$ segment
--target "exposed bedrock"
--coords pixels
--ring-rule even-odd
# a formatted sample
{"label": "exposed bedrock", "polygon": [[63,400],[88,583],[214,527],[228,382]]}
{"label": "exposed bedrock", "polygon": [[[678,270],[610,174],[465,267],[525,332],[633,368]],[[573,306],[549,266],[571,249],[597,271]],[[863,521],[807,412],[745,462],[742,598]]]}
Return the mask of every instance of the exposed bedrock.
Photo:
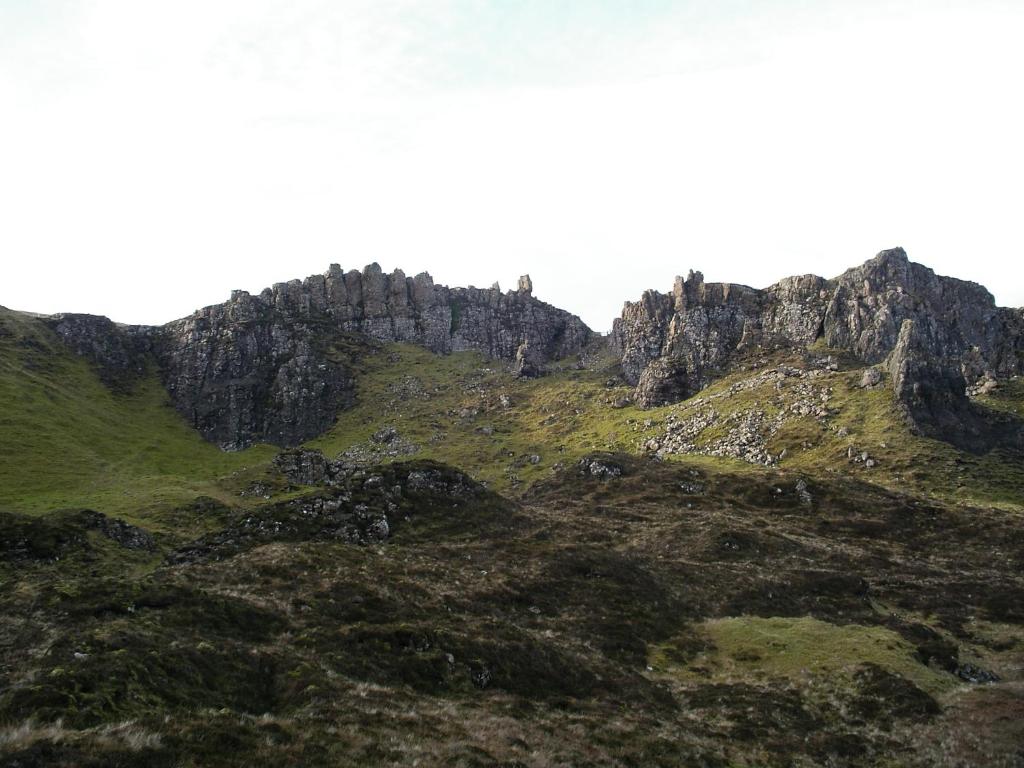
{"label": "exposed bedrock", "polygon": [[46,318],[46,323],[72,351],[93,363],[102,381],[114,391],[126,392],[145,371],[152,329],[140,326],[125,326],[117,324],[105,317],[85,314],[64,313]]}
{"label": "exposed bedrock", "polygon": [[326,274],[279,284],[260,293],[259,300],[289,318],[325,318],[341,330],[360,333],[381,341],[414,343],[438,353],[478,349],[492,358],[513,361],[519,346],[525,342],[535,355],[546,361],[577,353],[592,337],[592,332],[578,317],[534,298],[530,276],[520,277],[518,290],[502,293],[499,289],[451,288],[435,284],[427,272],[408,278],[400,269],[386,275],[376,263],[361,271],[344,272],[334,264]]}
{"label": "exposed bedrock", "polygon": [[[647,290],[638,302],[628,302],[615,322],[610,343],[621,358],[624,378],[638,387],[636,400],[643,405],[661,404],[701,390],[722,373],[730,363],[751,346],[766,349],[782,347],[805,348],[819,341],[826,347],[848,351],[867,364],[881,363],[896,350],[906,320],[913,323],[905,333],[915,360],[928,362],[928,369],[936,378],[935,391],[951,391],[984,378],[1004,378],[1024,371],[1024,310],[997,307],[991,294],[981,285],[935,274],[931,269],[910,261],[901,247],[879,253],[875,258],[830,280],[811,275],[787,278],[762,291],[737,284],[705,283],[700,272],[691,272],[685,280],[678,277],[671,295]],[[907,375],[920,383],[925,369],[914,363]],[[895,384],[902,403],[914,389]],[[923,415],[920,402],[909,410]]]}
{"label": "exposed bedrock", "polygon": [[208,439],[231,451],[262,441],[284,446],[296,445],[329,429],[339,411],[354,402],[354,383],[347,354],[332,347],[346,334],[359,334],[381,342],[409,342],[439,353],[472,350],[512,363],[520,349],[528,349],[532,375],[538,374],[545,363],[580,351],[594,335],[578,317],[533,298],[531,278],[523,275],[516,290],[503,293],[498,289],[454,288],[436,285],[427,273],[408,278],[399,269],[387,275],[374,263],[361,272],[332,265],[326,274],[274,285],[256,296],[235,290],[229,300],[158,328],[120,326],[97,316],[62,315],[50,322],[69,348],[92,359],[109,385],[126,388],[153,359],[176,409]]}

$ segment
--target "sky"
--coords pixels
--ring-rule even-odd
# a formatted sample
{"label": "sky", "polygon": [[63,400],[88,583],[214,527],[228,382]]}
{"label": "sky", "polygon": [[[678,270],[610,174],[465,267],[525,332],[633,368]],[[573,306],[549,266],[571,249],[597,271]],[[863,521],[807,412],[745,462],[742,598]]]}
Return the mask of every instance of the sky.
{"label": "sky", "polygon": [[535,296],[580,315],[595,330],[607,330],[624,303],[650,288],[668,291],[675,275],[699,268],[707,279],[764,287],[789,274],[817,273],[829,278],[897,244],[938,272],[984,283],[1002,305],[1024,306],[1024,3],[1019,0],[814,0],[175,0],[0,0],[0,304],[25,311],[101,313],[121,322],[159,324],[226,299],[233,288],[256,292],[275,282],[378,261],[385,270],[428,271],[443,284],[514,287],[519,274],[531,273]]}

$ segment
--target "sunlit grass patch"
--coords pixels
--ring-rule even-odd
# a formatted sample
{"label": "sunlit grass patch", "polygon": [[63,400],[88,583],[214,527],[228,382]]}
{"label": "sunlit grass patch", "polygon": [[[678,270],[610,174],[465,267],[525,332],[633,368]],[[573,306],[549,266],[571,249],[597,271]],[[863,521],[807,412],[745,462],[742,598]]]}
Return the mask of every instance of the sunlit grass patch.
{"label": "sunlit grass patch", "polygon": [[858,625],[836,625],[809,617],[792,618],[743,616],[709,620],[697,627],[704,649],[682,661],[673,643],[659,645],[651,655],[650,662],[654,669],[698,680],[766,679],[780,677],[796,680],[836,678],[841,686],[861,665],[873,664],[908,680],[929,693],[937,694],[955,687],[957,682],[952,675],[926,666],[916,658],[914,646],[896,633],[883,627]]}

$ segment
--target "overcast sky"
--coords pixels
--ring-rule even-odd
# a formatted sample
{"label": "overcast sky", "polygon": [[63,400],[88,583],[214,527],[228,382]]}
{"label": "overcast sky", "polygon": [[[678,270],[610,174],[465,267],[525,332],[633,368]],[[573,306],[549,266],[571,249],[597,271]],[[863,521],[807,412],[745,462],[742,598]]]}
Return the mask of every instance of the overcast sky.
{"label": "overcast sky", "polygon": [[581,315],[598,331],[646,288],[670,289],[674,275],[700,268],[707,278],[763,287],[788,274],[813,272],[830,277],[895,244],[937,271],[985,283],[1003,305],[1024,306],[1024,4],[1021,0],[792,2],[644,0],[0,0],[0,305],[40,312],[83,311],[133,323],[161,323],[226,298],[233,287],[257,291],[271,283],[325,271],[333,261],[347,269],[378,261],[385,270],[428,271],[441,283],[512,288],[519,273],[531,272],[537,296]]}

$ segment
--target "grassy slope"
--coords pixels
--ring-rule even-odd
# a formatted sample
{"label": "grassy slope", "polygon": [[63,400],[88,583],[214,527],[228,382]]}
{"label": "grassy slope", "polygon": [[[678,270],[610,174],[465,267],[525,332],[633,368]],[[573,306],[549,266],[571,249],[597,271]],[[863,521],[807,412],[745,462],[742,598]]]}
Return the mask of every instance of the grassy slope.
{"label": "grassy slope", "polygon": [[[868,715],[866,766],[888,748],[876,721],[906,745],[920,717],[935,744],[987,706],[999,722],[1017,700],[1010,697],[1021,676],[1018,555],[1000,543],[1019,515],[972,509],[936,513],[842,476],[917,494],[1019,510],[1022,506],[1021,466],[997,455],[967,457],[942,443],[910,436],[895,416],[888,390],[861,391],[855,369],[828,375],[836,413],[825,427],[808,416],[791,419],[769,447],[788,454],[778,470],[703,455],[640,463],[615,483],[581,478],[568,466],[593,449],[637,450],[673,414],[683,417],[700,406],[693,401],[648,411],[615,405],[630,390],[609,382],[611,361],[522,382],[472,352],[443,357],[400,344],[364,359],[356,405],[313,445],[333,456],[390,425],[421,448],[418,456],[454,463],[501,491],[523,491],[524,506],[506,532],[488,532],[471,505],[455,530],[408,526],[379,549],[321,540],[270,543],[222,562],[178,567],[161,564],[167,547],[233,520],[238,512],[175,511],[201,493],[238,507],[259,503],[236,492],[264,472],[273,447],[226,455],[203,441],[172,410],[154,376],[126,397],[112,395],[83,361],[68,355],[38,320],[3,311],[0,322],[0,506],[35,513],[66,506],[89,506],[175,535],[158,538],[157,553],[127,551],[93,532],[56,561],[0,564],[0,635],[1,673],[37,681],[0,727],[0,752],[34,742],[111,750],[124,744],[127,764],[178,765],[184,753],[203,764],[251,764],[249,749],[307,764],[442,762],[474,765],[544,756],[599,764],[675,764],[774,765],[799,752],[808,765],[845,751],[851,710],[899,694],[908,700],[899,715]],[[946,671],[914,659],[919,624],[1010,681],[1008,687],[968,688]],[[790,392],[766,385],[713,400],[721,414],[786,406]],[[42,708],[35,698],[75,691],[75,704],[51,703],[66,724],[27,727],[14,714]],[[815,507],[806,510],[793,501],[796,475],[810,475]],[[1019,409],[1023,394],[1015,382],[991,397],[1004,410]],[[482,663],[496,678],[484,694],[474,689],[469,673]],[[700,394],[706,401],[750,375],[739,371]],[[878,459],[871,471],[845,459],[850,445]],[[928,713],[923,691],[939,700],[947,717]],[[717,426],[696,441],[702,447],[723,433]],[[870,600],[859,594],[860,576],[871,582]],[[990,721],[977,732],[992,741]]]}
{"label": "grassy slope", "polygon": [[[586,371],[567,366],[539,380],[516,381],[503,366],[470,352],[439,357],[414,346],[394,345],[363,359],[356,407],[341,414],[333,430],[308,444],[332,456],[355,445],[366,445],[375,431],[389,425],[420,448],[416,456],[443,461],[462,468],[501,491],[513,491],[549,476],[553,469],[596,449],[640,452],[645,441],[662,430],[667,416],[687,417],[711,401],[722,416],[758,407],[772,415],[792,400],[770,384],[729,394],[730,388],[752,373],[732,373],[686,403],[648,410],[619,406],[630,390],[610,378],[614,361],[600,354]],[[39,320],[5,310],[0,313],[0,403],[8,404],[0,414],[0,506],[33,513],[68,506],[92,506],[114,515],[141,521],[201,494],[239,503],[238,491],[248,477],[259,477],[276,450],[268,445],[237,453],[223,453],[201,439],[175,414],[155,376],[146,377],[129,396],[116,396],[100,383],[86,362],[69,354]],[[1019,462],[997,453],[979,456],[962,454],[943,442],[911,436],[895,413],[888,389],[861,390],[858,370],[831,372],[819,383],[830,388],[836,414],[824,426],[810,417],[792,417],[767,446],[774,453],[787,449],[781,468],[812,474],[852,472],[880,485],[962,502],[1021,509],[1024,504],[1024,471]],[[1010,412],[1024,405],[1020,382],[1012,382],[984,403]],[[756,472],[757,468],[732,459],[689,456],[709,468]],[[868,452],[879,464],[871,471],[847,461],[847,448]],[[698,448],[723,435],[721,423],[697,436]]]}
{"label": "grassy slope", "polygon": [[87,362],[68,353],[38,319],[0,309],[0,471],[0,507],[35,513],[68,506],[91,506],[112,515],[154,521],[151,512],[173,506],[201,494],[225,495],[216,478],[270,458],[274,450],[264,446],[239,454],[224,453],[204,440],[176,414],[155,375],[148,376],[127,396],[115,395],[99,381]]}
{"label": "grassy slope", "polygon": [[[381,427],[392,426],[422,449],[418,455],[458,465],[503,491],[549,476],[551,469],[595,450],[641,451],[646,438],[658,434],[668,416],[693,413],[696,401],[647,410],[615,404],[631,392],[626,386],[608,386],[610,360],[585,371],[565,368],[539,380],[515,381],[502,368],[469,352],[440,358],[415,347],[395,345],[385,354],[370,359],[358,385],[358,406],[340,416],[335,428],[309,444],[330,456],[367,439]],[[964,454],[944,442],[910,435],[895,410],[889,389],[866,390],[859,388],[860,370],[832,371],[821,383],[833,392],[829,405],[838,411],[824,426],[811,417],[792,417],[769,443],[772,453],[788,452],[780,467],[810,474],[850,472],[878,485],[965,503],[1024,509],[1024,470],[1017,459],[995,452],[979,456]],[[725,377],[698,395],[724,415],[758,407],[772,414],[791,401],[785,390],[778,392],[769,384],[716,399],[751,373],[742,371]],[[687,460],[734,471],[758,469],[733,459],[687,456]],[[847,461],[849,447],[869,453],[878,463],[872,470]],[[1008,411],[1024,401],[1012,385],[1002,391],[1000,404]],[[722,435],[723,428],[717,424],[698,437],[698,447]],[[507,408],[500,403],[503,394],[509,399]]]}

